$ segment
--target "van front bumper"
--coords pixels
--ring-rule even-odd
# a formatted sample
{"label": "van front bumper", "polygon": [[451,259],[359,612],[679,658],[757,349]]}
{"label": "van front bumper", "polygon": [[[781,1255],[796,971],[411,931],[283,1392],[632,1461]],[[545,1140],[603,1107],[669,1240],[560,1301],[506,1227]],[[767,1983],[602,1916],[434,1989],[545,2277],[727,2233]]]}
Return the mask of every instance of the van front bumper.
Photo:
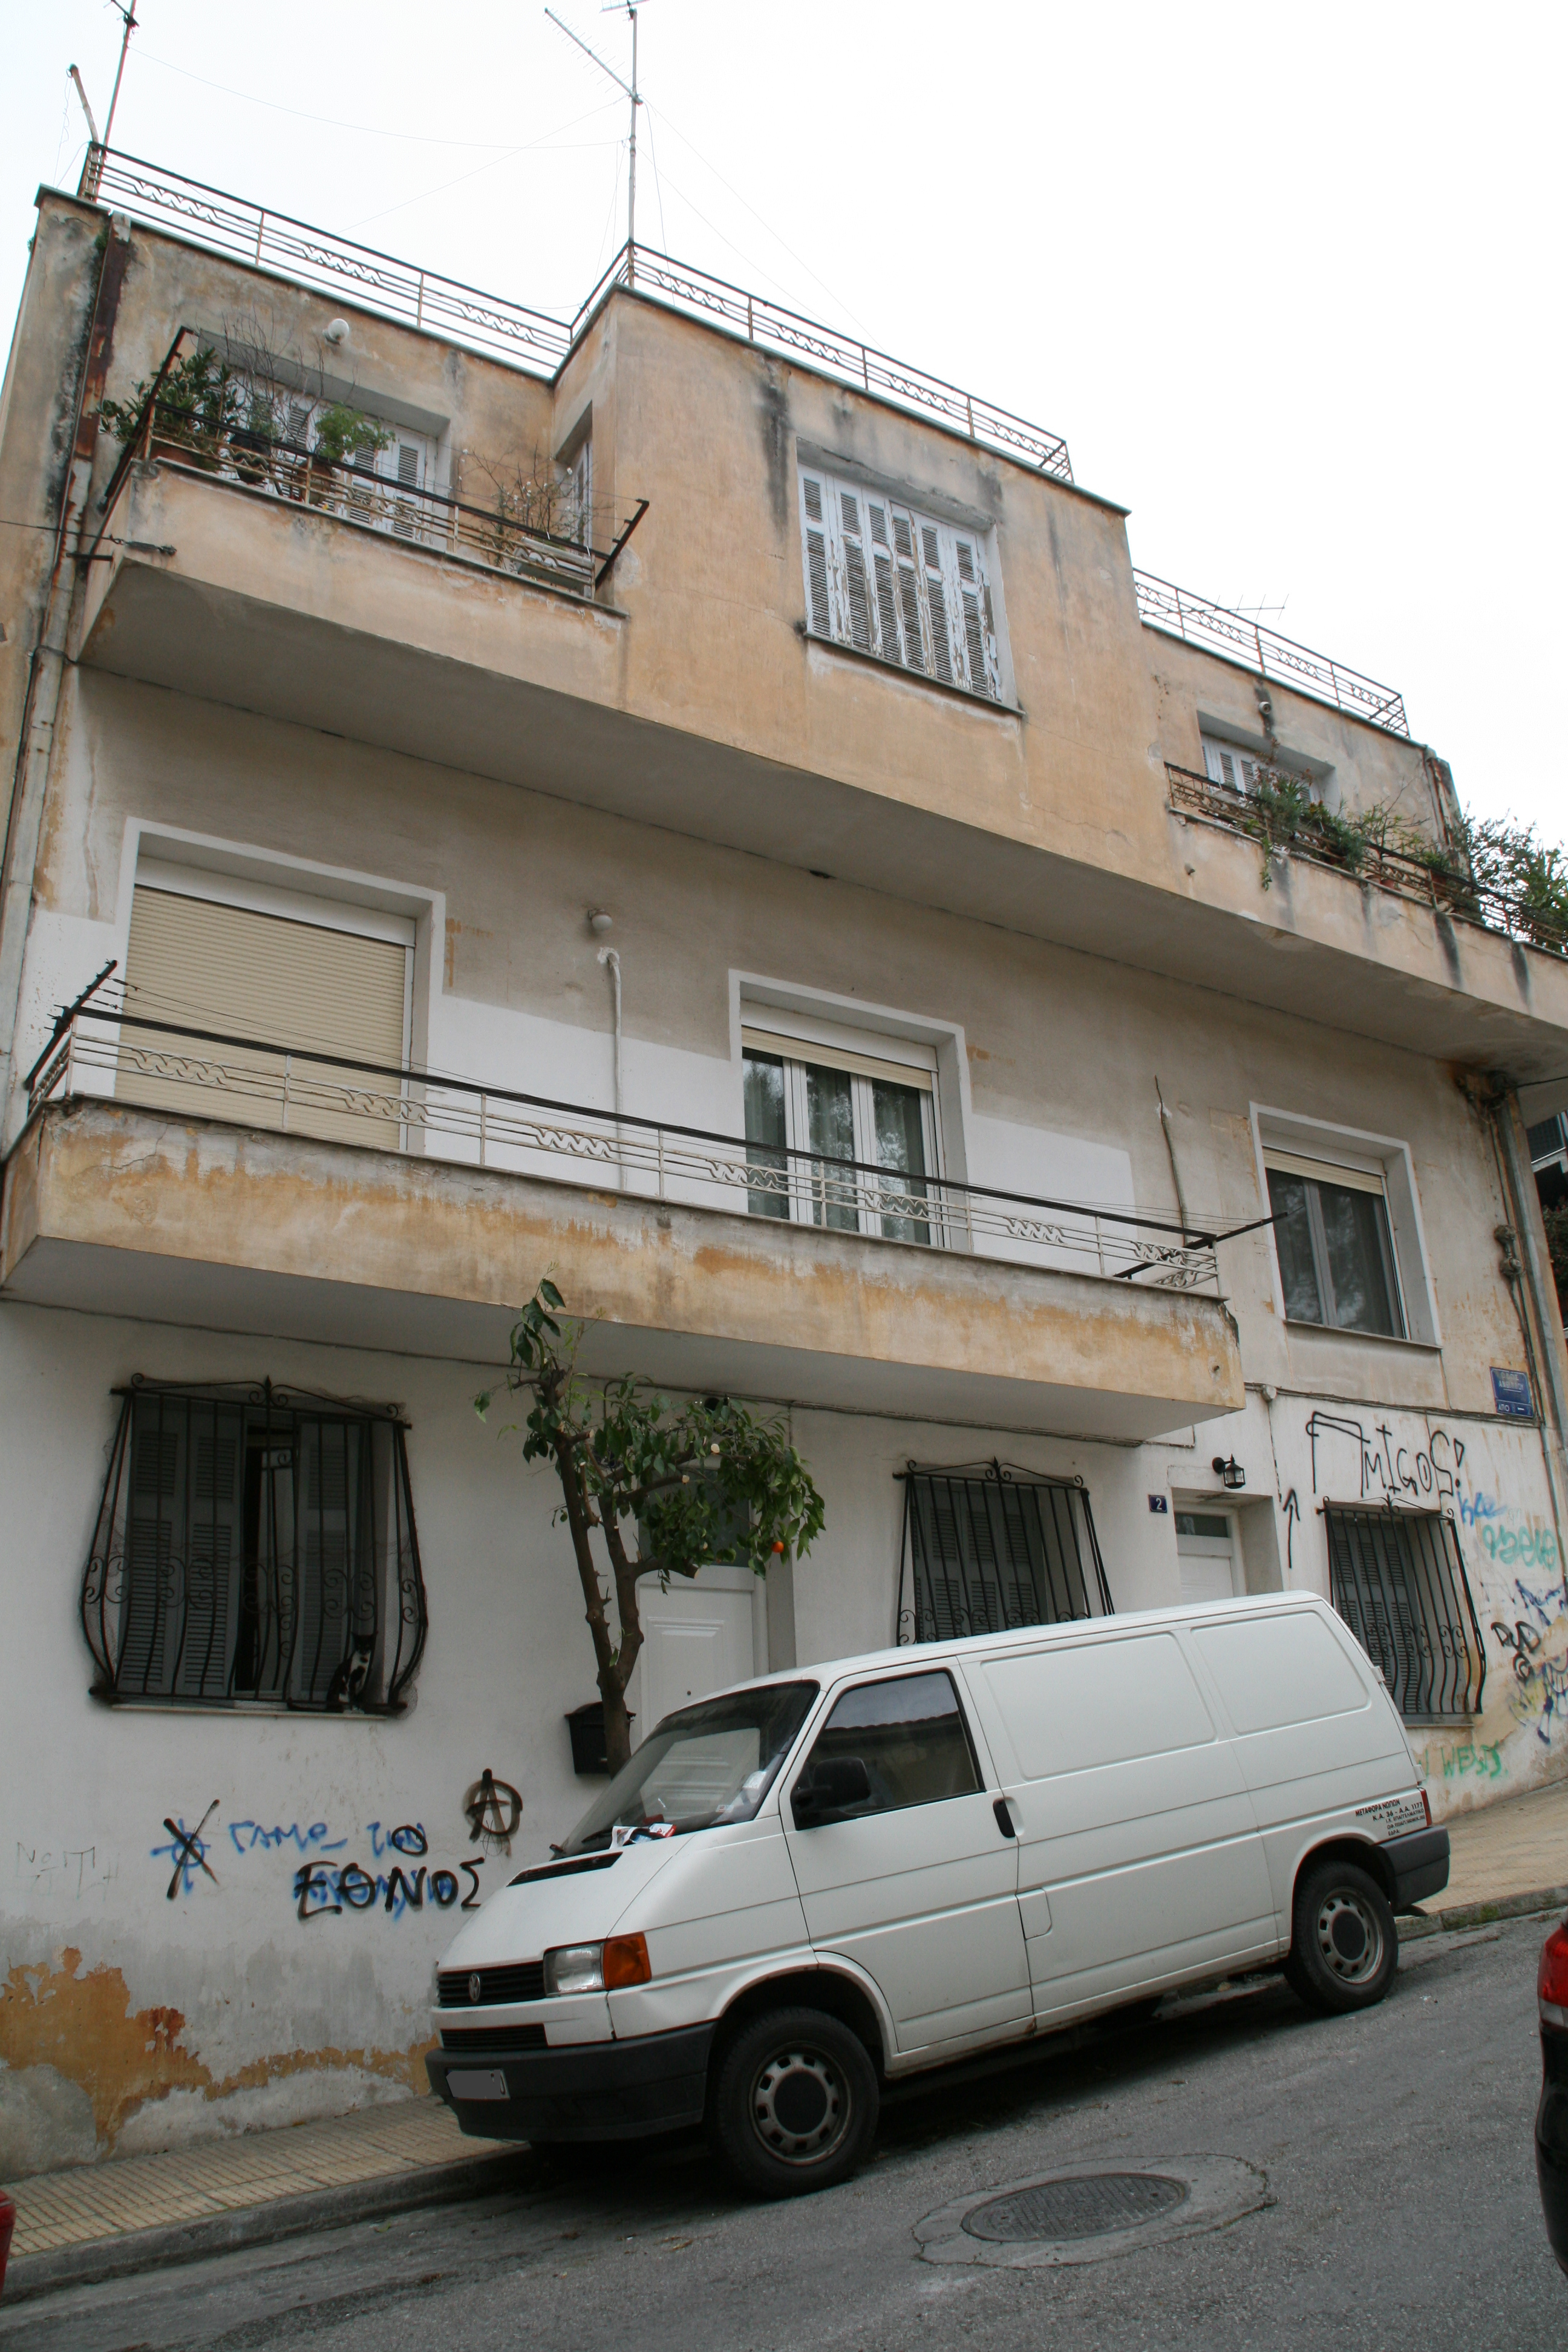
{"label": "van front bumper", "polygon": [[1448,1884],[1450,1858],[1449,1832],[1446,1827],[1436,1827],[1388,1840],[1379,1849],[1392,1870],[1394,1881],[1394,1911],[1405,1913],[1421,1901],[1442,1891]]}
{"label": "van front bumper", "polygon": [[[432,2089],[451,2107],[463,2131],[482,2137],[548,2141],[627,2140],[700,2124],[704,2114],[709,2053],[715,2028],[710,2023],[626,2041],[470,2055],[458,2051],[431,2051],[425,2061]],[[491,2096],[468,2097],[464,2075],[482,2077]],[[503,2082],[505,2096],[493,2095]]]}

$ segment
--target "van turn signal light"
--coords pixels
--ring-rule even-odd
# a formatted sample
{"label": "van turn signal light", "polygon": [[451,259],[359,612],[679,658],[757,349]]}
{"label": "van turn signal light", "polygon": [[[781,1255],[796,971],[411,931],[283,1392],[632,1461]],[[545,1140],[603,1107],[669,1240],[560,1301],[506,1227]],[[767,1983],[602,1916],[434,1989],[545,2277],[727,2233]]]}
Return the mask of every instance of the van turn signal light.
{"label": "van turn signal light", "polygon": [[652,1973],[645,1935],[637,1933],[609,1937],[604,1944],[603,1980],[605,1991],[633,1987],[648,1982]]}

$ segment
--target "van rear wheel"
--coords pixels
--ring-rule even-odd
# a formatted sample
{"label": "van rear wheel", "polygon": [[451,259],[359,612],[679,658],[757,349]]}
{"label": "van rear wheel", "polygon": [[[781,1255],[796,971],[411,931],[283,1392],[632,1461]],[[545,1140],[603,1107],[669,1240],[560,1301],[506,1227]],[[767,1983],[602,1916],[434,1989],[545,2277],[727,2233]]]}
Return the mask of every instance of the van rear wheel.
{"label": "van rear wheel", "polygon": [[850,2028],[826,2013],[802,2007],[773,2010],[744,2025],[720,2054],[710,2088],[708,2134],[717,2154],[752,2192],[773,2198],[803,2194],[837,2184],[853,2172],[870,2145],[879,2111],[877,2074],[866,2049]]}
{"label": "van rear wheel", "polygon": [[1372,2006],[1385,1995],[1397,1967],[1398,1943],[1394,1914],[1381,1888],[1368,1873],[1352,1863],[1332,1858],[1308,1870],[1298,1884],[1293,1912],[1293,1941],[1284,1973],[1301,2000],[1326,2014],[1341,2014]]}

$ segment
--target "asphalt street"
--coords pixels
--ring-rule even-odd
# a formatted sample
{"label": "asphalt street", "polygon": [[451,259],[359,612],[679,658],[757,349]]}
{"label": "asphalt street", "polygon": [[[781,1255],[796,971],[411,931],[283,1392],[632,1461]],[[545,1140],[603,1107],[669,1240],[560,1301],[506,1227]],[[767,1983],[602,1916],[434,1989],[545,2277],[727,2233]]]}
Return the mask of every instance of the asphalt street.
{"label": "asphalt street", "polygon": [[[1547,1923],[1530,1920],[1408,1946],[1394,1990],[1378,2010],[1340,2021],[1310,2018],[1279,1980],[1142,2027],[1103,2031],[1074,2052],[1040,2052],[981,2078],[928,2085],[887,2105],[875,2159],[845,2188],[779,2206],[743,2202],[697,2146],[563,2174],[525,2159],[517,2192],[324,2233],[0,2309],[3,2352],[173,2352],[173,2347],[310,2347],[310,2352],[462,2352],[626,2345],[640,2352],[782,2352],[805,2346],[878,2352],[952,2345],[1000,2352],[1060,2346],[1075,2352],[1244,2352],[1255,2347],[1538,2352],[1568,2342],[1568,2284],[1547,2252],[1534,2182],[1531,2127],[1539,2079],[1533,1976]],[[936,2268],[921,2259],[911,2231],[934,2208],[1058,2164],[1196,2155],[1238,2158],[1266,2174],[1273,2202],[1213,2232],[1069,2269]]]}

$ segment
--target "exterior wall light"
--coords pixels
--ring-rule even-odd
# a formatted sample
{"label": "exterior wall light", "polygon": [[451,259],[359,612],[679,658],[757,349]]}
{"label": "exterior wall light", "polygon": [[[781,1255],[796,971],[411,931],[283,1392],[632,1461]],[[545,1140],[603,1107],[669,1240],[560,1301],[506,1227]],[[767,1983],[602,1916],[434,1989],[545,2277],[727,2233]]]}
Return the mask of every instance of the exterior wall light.
{"label": "exterior wall light", "polygon": [[595,935],[602,936],[608,933],[613,927],[613,918],[608,912],[597,908],[587,909],[586,919],[589,928]]}
{"label": "exterior wall light", "polygon": [[1218,1456],[1213,1458],[1211,1466],[1215,1474],[1219,1476],[1225,1488],[1233,1491],[1244,1488],[1246,1484],[1246,1472],[1232,1454],[1229,1458]]}

